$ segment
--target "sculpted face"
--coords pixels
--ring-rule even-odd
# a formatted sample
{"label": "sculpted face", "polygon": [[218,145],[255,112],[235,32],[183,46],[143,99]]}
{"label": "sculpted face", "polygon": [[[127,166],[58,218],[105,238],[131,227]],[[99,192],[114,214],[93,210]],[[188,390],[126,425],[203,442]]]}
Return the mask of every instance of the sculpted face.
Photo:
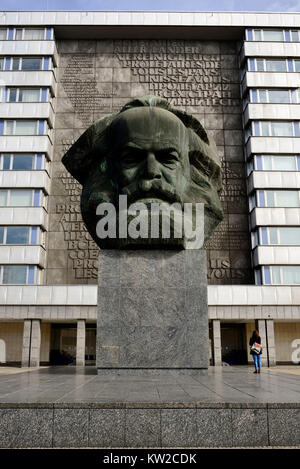
{"label": "sculpted face", "polygon": [[[117,215],[126,212],[126,208],[120,207],[122,195],[126,195],[128,205],[142,202],[146,208],[146,218],[152,203],[164,204],[168,208],[176,204],[179,213],[184,210],[186,202],[194,206],[199,203],[204,209],[204,239],[208,239],[223,217],[220,199],[221,183],[221,168],[215,145],[210,139],[199,121],[191,115],[172,106],[162,98],[151,95],[134,99],[125,105],[119,113],[107,115],[97,121],[85,131],[64,156],[62,160],[66,168],[82,184],[81,205],[82,216],[89,232],[100,248],[108,249],[141,247],[141,242],[132,236],[127,244],[118,231],[115,239],[99,239],[96,228],[100,214],[96,211],[100,204],[109,204],[115,208]],[[168,248],[185,248],[185,237],[178,241],[170,240],[157,241],[154,236],[145,241],[147,249],[159,248],[163,245]]]}
{"label": "sculpted face", "polygon": [[190,167],[188,155],[188,137],[186,129],[182,122],[173,114],[168,111],[157,108],[139,108],[127,110],[114,120],[110,129],[110,137],[113,144],[110,165],[112,177],[118,194],[127,194],[129,203],[138,201],[149,202],[155,201],[178,202],[182,203],[183,194],[187,186],[190,174]]}

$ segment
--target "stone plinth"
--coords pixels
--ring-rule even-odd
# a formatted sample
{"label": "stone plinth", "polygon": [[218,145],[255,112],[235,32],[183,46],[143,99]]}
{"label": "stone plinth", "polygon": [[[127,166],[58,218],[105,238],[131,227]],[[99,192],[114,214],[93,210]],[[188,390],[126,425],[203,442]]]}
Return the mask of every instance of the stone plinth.
{"label": "stone plinth", "polygon": [[110,369],[208,369],[208,319],[207,294],[206,253],[201,250],[166,251],[154,250],[140,250],[130,251],[106,250],[100,252],[99,263],[99,273],[96,364],[98,370]]}

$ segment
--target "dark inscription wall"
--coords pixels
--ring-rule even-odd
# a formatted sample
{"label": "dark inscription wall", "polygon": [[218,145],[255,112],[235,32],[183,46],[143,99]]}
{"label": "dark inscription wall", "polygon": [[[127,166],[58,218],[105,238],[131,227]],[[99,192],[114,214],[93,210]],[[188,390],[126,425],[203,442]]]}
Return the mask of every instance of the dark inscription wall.
{"label": "dark inscription wall", "polygon": [[239,75],[237,65],[236,44],[232,42],[115,40],[117,41],[58,41],[59,61],[56,107],[54,160],[52,164],[52,186],[50,200],[50,217],[48,243],[47,283],[97,283],[98,248],[87,232],[80,215],[80,199],[81,187],[64,168],[60,161],[65,151],[95,120],[109,113],[117,111],[133,97],[154,94],[168,99],[170,103],[195,115],[204,125],[216,142],[223,169],[224,186],[222,200],[225,216],[223,221],[205,247],[208,252],[208,272],[209,284],[228,284],[253,283],[251,270],[247,210],[241,119],[241,107],[239,89]]}

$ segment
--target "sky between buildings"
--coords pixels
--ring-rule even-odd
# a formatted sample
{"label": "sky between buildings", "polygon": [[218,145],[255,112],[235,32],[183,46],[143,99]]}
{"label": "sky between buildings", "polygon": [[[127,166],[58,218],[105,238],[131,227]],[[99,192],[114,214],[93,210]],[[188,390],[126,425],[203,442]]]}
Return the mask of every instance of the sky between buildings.
{"label": "sky between buildings", "polygon": [[131,10],[136,11],[146,10],[171,11],[251,11],[296,12],[300,12],[300,0],[197,0],[37,0],[0,0],[0,11],[47,10],[77,10],[90,11],[94,10],[103,11]]}

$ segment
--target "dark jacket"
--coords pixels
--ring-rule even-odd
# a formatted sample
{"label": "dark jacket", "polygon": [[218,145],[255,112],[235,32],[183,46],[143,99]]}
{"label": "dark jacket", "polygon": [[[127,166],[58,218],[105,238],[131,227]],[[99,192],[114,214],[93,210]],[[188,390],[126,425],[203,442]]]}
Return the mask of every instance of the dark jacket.
{"label": "dark jacket", "polygon": [[[261,344],[261,337],[259,336],[255,338],[251,337],[249,342],[250,348],[256,341],[256,343]],[[254,352],[250,350],[250,354],[253,355],[254,353]],[[262,350],[261,350],[259,354],[262,354]]]}

